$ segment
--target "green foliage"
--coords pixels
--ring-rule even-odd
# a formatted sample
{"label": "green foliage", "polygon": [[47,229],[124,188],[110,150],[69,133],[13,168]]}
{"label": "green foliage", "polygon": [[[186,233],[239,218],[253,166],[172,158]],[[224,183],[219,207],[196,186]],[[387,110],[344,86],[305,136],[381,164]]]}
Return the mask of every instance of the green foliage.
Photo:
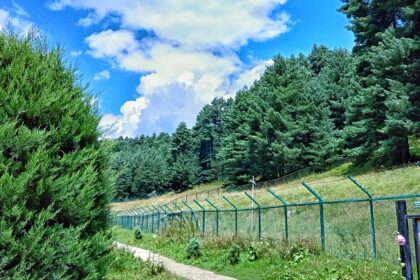
{"label": "green foliage", "polygon": [[[105,279],[114,280],[140,279],[145,280],[164,280],[181,279],[172,275],[171,275],[163,270],[161,265],[154,264],[154,265],[149,262],[144,262],[134,257],[131,253],[123,251],[116,250],[112,250],[109,257],[110,261],[108,270]],[[152,269],[154,272],[150,273]]]}
{"label": "green foliage", "polygon": [[[241,89],[233,99],[216,98],[201,110],[192,129],[181,123],[168,141],[171,157],[167,154],[161,159],[157,153],[141,148],[141,154],[152,154],[151,159],[135,172],[121,172],[122,185],[131,175],[132,193],[144,197],[155,188],[156,192],[173,189],[182,191],[197,183],[223,179],[227,185],[243,185],[254,175],[258,180],[270,180],[309,166],[316,171],[323,170],[332,165],[347,159],[359,166],[369,162],[372,166],[397,165],[417,160],[416,149],[412,147],[413,139],[420,139],[420,70],[418,41],[419,37],[418,3],[414,1],[356,1],[344,0],[340,9],[350,20],[349,29],[354,32],[356,45],[351,53],[343,49],[332,49],[315,45],[308,56],[301,54],[287,58],[278,55],[273,58],[273,63],[251,87]],[[161,182],[155,177],[171,179]],[[156,176],[159,172],[164,175]]]}
{"label": "green foliage", "polygon": [[56,48],[50,50],[39,34],[32,33],[23,38],[11,33],[0,33],[0,241],[0,274],[2,279],[100,279],[105,275],[106,261],[110,240],[107,233],[109,221],[108,205],[111,194],[111,184],[109,177],[106,143],[98,141],[100,134],[97,129],[99,118],[86,89],[79,84],[76,71],[63,62],[61,50]]}
{"label": "green foliage", "polygon": [[[400,279],[400,264],[376,260],[359,260],[341,259],[323,254],[313,243],[305,241],[290,244],[283,242],[273,242],[267,239],[268,245],[264,245],[265,251],[256,261],[249,261],[246,254],[241,255],[239,263],[233,266],[225,259],[232,242],[226,246],[216,246],[216,244],[224,244],[228,239],[224,236],[218,237],[224,241],[217,241],[217,237],[211,236],[202,236],[203,245],[202,256],[197,259],[187,259],[185,253],[185,247],[188,242],[173,242],[162,236],[153,238],[147,233],[145,239],[140,242],[142,247],[174,259],[179,262],[193,265],[241,280],[260,280],[291,279],[352,279],[356,280],[373,279],[395,280]],[[128,230],[117,228],[115,238],[123,242],[130,243],[135,246],[140,244],[132,239],[132,233]],[[237,244],[249,244],[249,240],[230,239]],[[295,262],[293,256],[297,258]]]}
{"label": "green foliage", "polygon": [[136,228],[134,231],[134,235],[135,239],[140,240],[144,237],[143,236],[142,232],[140,228]]}
{"label": "green foliage", "polygon": [[213,181],[219,178],[221,174],[221,166],[217,160],[216,156],[220,149],[222,144],[221,142],[225,132],[224,123],[224,119],[233,102],[233,99],[215,98],[211,103],[203,107],[197,117],[196,123],[193,129],[194,135],[197,140],[198,156],[199,160],[200,170],[198,181],[201,182],[206,182]]}
{"label": "green foliage", "polygon": [[256,243],[251,243],[248,248],[248,260],[253,261],[257,260],[259,256],[258,255],[258,250],[255,244]]}
{"label": "green foliage", "polygon": [[196,224],[189,222],[186,220],[179,219],[175,219],[170,222],[169,226],[165,227],[161,235],[166,239],[171,241],[172,242],[187,242],[192,239],[196,237],[199,233],[199,231],[196,225]]}
{"label": "green foliage", "polygon": [[419,73],[419,61],[418,38],[418,19],[415,12],[419,5],[415,2],[391,1],[384,3],[377,1],[358,2],[354,1],[343,1],[344,3],[341,9],[351,20],[350,29],[354,32],[356,39],[356,45],[354,49],[356,56],[356,76],[360,89],[357,95],[352,95],[347,104],[347,122],[345,132],[345,140],[349,155],[353,156],[359,163],[368,159],[385,164],[399,164],[408,162],[411,158],[408,137],[419,134],[420,112],[419,108],[420,92],[418,75],[412,73]]}
{"label": "green foliage", "polygon": [[193,258],[197,258],[201,256],[202,255],[201,250],[201,243],[199,239],[198,238],[194,238],[192,239],[191,239],[186,248],[186,256],[188,259]]}
{"label": "green foliage", "polygon": [[232,245],[229,251],[228,256],[228,260],[231,265],[234,265],[239,263],[240,257],[240,251],[241,251],[240,247],[236,244],[232,244]]}
{"label": "green foliage", "polygon": [[309,249],[304,247],[302,244],[293,244],[290,249],[289,248],[288,254],[291,259],[295,264],[300,262],[307,258],[309,254]]}
{"label": "green foliage", "polygon": [[156,261],[152,261],[149,259],[144,263],[145,265],[145,269],[146,273],[150,276],[156,276],[164,272],[164,267],[162,263],[163,262]]}

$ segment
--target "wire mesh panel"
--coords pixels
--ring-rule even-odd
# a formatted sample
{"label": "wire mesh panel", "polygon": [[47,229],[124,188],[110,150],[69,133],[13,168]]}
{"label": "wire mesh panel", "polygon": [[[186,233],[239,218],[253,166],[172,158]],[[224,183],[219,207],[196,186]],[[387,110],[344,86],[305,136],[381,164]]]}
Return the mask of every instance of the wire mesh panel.
{"label": "wire mesh panel", "polygon": [[348,257],[353,259],[358,258],[366,258],[373,257],[373,249],[372,230],[370,218],[370,208],[368,202],[358,202],[354,203],[350,203],[330,204],[324,205],[325,223],[326,251],[337,256]]}
{"label": "wire mesh panel", "polygon": [[231,235],[235,234],[235,212],[233,211],[220,211],[219,216],[219,235]]}
{"label": "wire mesh panel", "polygon": [[321,236],[320,231],[320,214],[319,205],[308,205],[304,206],[289,206],[288,209],[289,236],[289,240],[297,240],[306,239],[313,240],[321,244],[320,240]]}
{"label": "wire mesh panel", "polygon": [[382,201],[374,201],[375,227],[375,231],[377,243],[377,254],[378,258],[384,259],[398,263],[399,253],[398,246],[396,246],[394,239],[394,234],[397,230],[396,213],[394,200],[384,200]]}
{"label": "wire mesh panel", "polygon": [[247,238],[257,238],[257,212],[254,208],[254,210],[242,210],[238,211],[238,236],[244,237]]}
{"label": "wire mesh panel", "polygon": [[[253,198],[263,207],[251,209],[240,209],[239,207],[249,207],[249,199],[242,194],[230,195],[229,199],[208,201],[205,208],[199,203],[189,206],[185,204],[189,211],[184,207],[182,212],[166,214],[158,212],[141,215],[129,213],[115,217],[115,222],[126,228],[140,227],[147,232],[157,232],[170,225],[173,220],[195,224],[202,232],[204,224],[205,233],[213,235],[233,235],[237,230],[240,237],[257,239],[263,237],[282,239],[288,235],[288,239],[292,241],[305,239],[314,241],[320,245],[325,244],[325,250],[329,253],[336,256],[357,259],[377,258],[395,263],[397,271],[400,265],[399,260],[399,250],[393,239],[397,230],[395,200],[406,200],[408,213],[413,214],[420,214],[420,209],[415,207],[414,201],[420,201],[420,194],[404,195],[389,197],[372,197],[365,191],[346,179],[340,179],[339,181],[323,182],[322,185],[312,184],[314,188],[323,196],[337,184],[352,191],[359,192],[362,196],[340,200],[335,200],[331,197],[324,201],[321,212],[320,202],[313,200],[315,196],[306,196],[312,200],[301,203],[293,203],[293,197],[288,194],[288,189],[279,189],[277,198],[270,192],[258,193]],[[208,193],[203,193],[204,198],[207,198]],[[285,198],[284,203],[279,197]],[[235,222],[237,216],[237,225]]]}
{"label": "wire mesh panel", "polygon": [[274,208],[262,209],[262,237],[274,238],[281,239],[286,239],[285,228],[285,210],[283,206],[278,208]]}
{"label": "wire mesh panel", "polygon": [[221,226],[217,224],[218,216],[217,212],[212,210],[213,211],[207,211],[206,214],[206,223],[205,227],[206,229],[206,233],[212,234],[214,235],[218,235],[218,227]]}

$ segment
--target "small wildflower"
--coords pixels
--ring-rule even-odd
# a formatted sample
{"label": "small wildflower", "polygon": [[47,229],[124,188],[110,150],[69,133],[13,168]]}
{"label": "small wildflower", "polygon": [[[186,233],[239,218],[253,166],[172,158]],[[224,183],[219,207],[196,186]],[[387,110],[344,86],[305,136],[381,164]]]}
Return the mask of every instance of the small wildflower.
{"label": "small wildflower", "polygon": [[396,243],[400,246],[404,246],[406,244],[406,240],[405,237],[400,234],[398,234],[395,238]]}

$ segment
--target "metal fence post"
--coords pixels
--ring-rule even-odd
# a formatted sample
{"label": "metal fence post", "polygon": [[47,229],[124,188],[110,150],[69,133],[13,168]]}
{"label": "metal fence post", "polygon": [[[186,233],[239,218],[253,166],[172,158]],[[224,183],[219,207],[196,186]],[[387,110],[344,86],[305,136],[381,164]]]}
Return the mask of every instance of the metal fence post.
{"label": "metal fence post", "polygon": [[145,221],[146,219],[145,231],[148,232],[149,224],[148,226],[149,222],[149,214],[146,208],[145,211]]}
{"label": "metal fence post", "polygon": [[219,236],[219,208],[215,205],[207,198],[205,199],[216,211],[216,236]]}
{"label": "metal fence post", "polygon": [[402,274],[405,280],[412,280],[413,276],[410,243],[409,232],[408,227],[407,212],[406,201],[402,200],[399,200],[395,202],[396,204],[396,209],[397,223],[399,234],[401,234],[406,240],[404,245],[400,245],[400,254],[401,258],[402,268]]}
{"label": "metal fence post", "polygon": [[266,190],[271,194],[284,205],[284,213],[285,227],[284,229],[285,233],[285,237],[287,241],[289,237],[288,224],[288,203],[282,198],[280,196],[270,189]]}
{"label": "metal fence post", "polygon": [[155,232],[154,231],[154,209],[153,209],[149,206],[147,204],[146,208],[150,211],[151,211],[151,216],[152,220],[151,227],[151,233]]}
{"label": "metal fence post", "polygon": [[156,210],[157,210],[157,233],[159,233],[160,229],[160,212],[159,208],[158,208],[154,205],[151,206]]}
{"label": "metal fence post", "polygon": [[166,229],[167,212],[165,208],[164,208],[160,205],[158,203],[157,207],[161,210],[162,210],[162,214],[164,214],[164,216],[163,216],[165,219],[160,218],[162,219],[163,228]]}
{"label": "metal fence post", "polygon": [[348,176],[349,181],[350,180],[361,190],[368,196],[370,212],[371,235],[372,243],[373,257],[376,258],[377,256],[376,237],[375,222],[374,211],[373,198],[370,192],[363,186],[358,182],[351,176]]}
{"label": "metal fence post", "polygon": [[143,231],[144,227],[144,219],[146,211],[142,208],[138,208],[142,211],[141,220],[141,228]]}
{"label": "metal fence post", "polygon": [[183,213],[184,211],[175,203],[177,202],[173,202],[174,208],[175,206],[176,210],[177,208],[181,216],[181,220],[184,221],[184,217]]}
{"label": "metal fence post", "polygon": [[324,210],[324,201],[322,197],[313,189],[306,183],[302,181],[302,185],[313,195],[317,198],[319,202],[320,216],[320,229],[321,241],[322,249],[325,250],[325,229]]}
{"label": "metal fence post", "polygon": [[[172,215],[174,212],[166,203],[164,206],[170,213]],[[170,225],[172,220],[168,219],[167,220],[167,225]]]}
{"label": "metal fence post", "polygon": [[130,229],[133,229],[134,227],[134,217],[135,213],[134,211],[130,211]]}
{"label": "metal fence post", "polygon": [[238,209],[234,204],[233,202],[229,200],[226,196],[223,196],[223,199],[234,208],[235,218],[235,236],[239,235],[238,234]]}
{"label": "metal fence post", "polygon": [[135,214],[134,221],[134,228],[137,228],[138,227],[139,211],[138,209],[134,209]]}
{"label": "metal fence post", "polygon": [[205,225],[206,213],[206,209],[195,199],[192,200],[199,206],[202,211],[202,233],[205,233]]}
{"label": "metal fence post", "polygon": [[191,214],[190,213],[191,217],[191,221],[193,224],[193,220],[194,221],[198,228],[198,221],[195,216],[194,210],[184,201],[182,201],[185,206],[189,209]]}
{"label": "metal fence post", "polygon": [[261,211],[261,207],[259,203],[250,195],[246,192],[245,191],[245,195],[249,198],[257,205],[258,211],[258,238],[261,239],[262,232],[261,221],[262,223]]}

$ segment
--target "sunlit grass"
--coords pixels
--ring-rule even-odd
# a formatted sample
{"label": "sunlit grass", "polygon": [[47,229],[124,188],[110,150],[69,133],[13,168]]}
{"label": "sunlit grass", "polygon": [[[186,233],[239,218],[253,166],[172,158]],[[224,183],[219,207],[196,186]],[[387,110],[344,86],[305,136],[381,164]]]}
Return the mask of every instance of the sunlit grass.
{"label": "sunlit grass", "polygon": [[223,183],[219,181],[198,185],[193,188],[183,192],[179,193],[172,192],[159,196],[154,197],[147,199],[142,199],[124,202],[115,202],[110,205],[113,211],[121,211],[133,209],[150,205],[160,205],[170,201],[178,197],[196,192],[205,191],[219,187],[223,185]]}

